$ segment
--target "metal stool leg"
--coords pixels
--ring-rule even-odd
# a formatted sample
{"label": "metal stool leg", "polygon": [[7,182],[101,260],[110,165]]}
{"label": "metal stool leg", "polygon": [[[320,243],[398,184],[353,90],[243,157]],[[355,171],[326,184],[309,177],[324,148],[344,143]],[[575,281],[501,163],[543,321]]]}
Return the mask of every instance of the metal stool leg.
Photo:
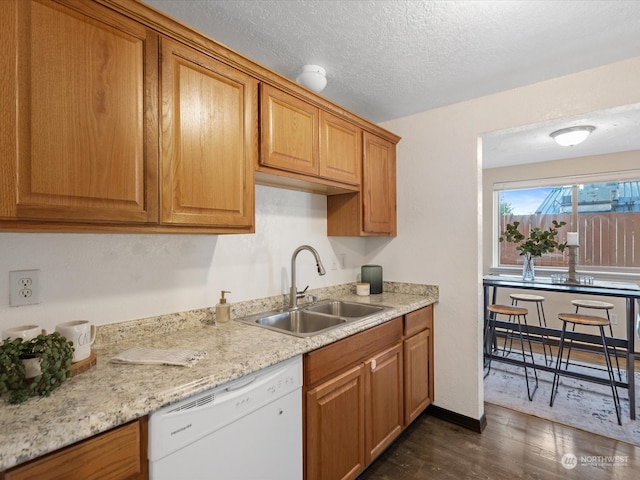
{"label": "metal stool leg", "polygon": [[518,325],[518,330],[521,346],[524,370],[525,370],[525,379],[527,386],[527,392],[528,398],[531,402],[535,393],[538,387],[538,380],[537,371],[535,367],[535,363],[532,350],[530,338],[527,331],[527,340],[529,348],[529,352],[532,360],[535,386],[532,391],[529,384],[529,378],[528,371],[526,363],[526,358],[523,334],[522,333],[522,329],[521,316],[524,321],[525,328],[527,325],[526,316],[517,315]]}
{"label": "metal stool leg", "polygon": [[[568,370],[569,363],[569,359],[571,354],[573,341],[573,338],[570,338],[569,343],[566,361],[565,362],[565,370]],[[572,330],[570,331],[575,332],[575,329],[576,325],[574,324],[573,323]]]}
{"label": "metal stool leg", "polygon": [[[620,368],[619,361],[617,353],[617,350],[615,346],[612,346],[611,349],[614,353],[619,380],[622,381]],[[609,312],[610,311],[606,310],[607,319],[609,320],[609,325],[610,335],[613,339],[614,336],[610,318]]]}
{"label": "metal stool leg", "polygon": [[564,346],[564,342],[566,330],[566,323],[567,322],[563,321],[563,325],[561,333],[559,347],[558,356],[556,362],[556,368],[554,374],[552,385],[550,401],[550,407],[553,407],[554,400],[556,395],[559,384],[560,375],[560,371],[562,363],[562,357]]}
{"label": "metal stool leg", "polygon": [[[571,338],[569,342],[569,344],[567,358],[565,366],[565,370],[568,370],[569,363],[569,359],[572,349],[573,342],[573,338]],[[575,322],[572,326],[572,332],[575,332],[576,325]],[[580,306],[576,306],[576,311],[574,312],[578,315]]]}
{"label": "metal stool leg", "polygon": [[491,366],[491,356],[495,347],[496,336],[495,331],[495,313],[491,312],[488,319],[485,328],[485,356],[488,356],[485,360],[484,365],[487,369],[484,378],[486,378],[490,372]]}
{"label": "metal stool leg", "polygon": [[[549,365],[552,360],[552,355],[551,346],[549,340],[549,336],[541,335],[543,350],[545,361],[545,365]],[[547,327],[546,319],[542,302],[536,302],[537,311],[539,323],[540,327]],[[547,346],[549,351],[549,359],[547,359]]]}
{"label": "metal stool leg", "polygon": [[608,374],[609,378],[609,382],[612,390],[612,395],[616,412],[618,423],[620,425],[622,425],[621,418],[621,412],[620,401],[615,383],[615,381],[613,369],[609,354],[609,350],[607,346],[606,339],[604,332],[604,329],[601,325],[599,328],[602,342],[603,344],[603,351],[606,361]]}

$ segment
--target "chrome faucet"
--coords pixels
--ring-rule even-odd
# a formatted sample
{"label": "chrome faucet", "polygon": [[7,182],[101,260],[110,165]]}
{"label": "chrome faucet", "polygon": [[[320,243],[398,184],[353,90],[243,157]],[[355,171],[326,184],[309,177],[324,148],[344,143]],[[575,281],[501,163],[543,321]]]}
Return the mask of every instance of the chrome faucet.
{"label": "chrome faucet", "polygon": [[308,245],[303,245],[294,250],[291,260],[291,276],[290,299],[289,305],[290,309],[294,309],[298,308],[297,302],[298,298],[303,298],[308,287],[308,286],[301,292],[297,292],[296,281],[296,258],[299,252],[306,250],[310,251],[315,257],[319,275],[324,275],[326,272],[318,253],[314,248]]}

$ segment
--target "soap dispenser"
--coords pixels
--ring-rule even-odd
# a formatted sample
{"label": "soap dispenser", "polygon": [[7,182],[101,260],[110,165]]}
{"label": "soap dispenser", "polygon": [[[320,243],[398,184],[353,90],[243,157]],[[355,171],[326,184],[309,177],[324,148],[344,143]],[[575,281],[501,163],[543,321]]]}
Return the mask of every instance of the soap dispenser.
{"label": "soap dispenser", "polygon": [[230,291],[226,291],[222,290],[221,293],[221,297],[218,303],[215,308],[215,323],[225,323],[229,321],[231,317],[230,309],[230,304],[228,304],[225,297],[225,293],[231,293]]}

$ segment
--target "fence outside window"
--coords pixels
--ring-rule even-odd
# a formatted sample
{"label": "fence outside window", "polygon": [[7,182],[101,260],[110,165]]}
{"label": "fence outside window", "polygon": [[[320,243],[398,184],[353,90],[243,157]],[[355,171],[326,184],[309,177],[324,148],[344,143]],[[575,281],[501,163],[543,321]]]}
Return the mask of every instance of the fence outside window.
{"label": "fence outside window", "polygon": [[[598,213],[581,213],[578,217],[578,234],[580,246],[578,250],[578,265],[586,267],[607,267],[640,268],[640,212],[600,212]],[[571,214],[534,214],[532,215],[501,215],[499,224],[500,232],[505,231],[507,223],[520,222],[519,230],[526,236],[534,226],[545,230],[552,226],[552,220],[565,221],[567,225],[559,229],[558,242],[566,242],[566,234],[571,223]],[[500,265],[522,265],[522,259],[514,243],[500,242]],[[536,266],[564,267],[568,265],[567,251],[563,252],[556,251],[536,259]]]}

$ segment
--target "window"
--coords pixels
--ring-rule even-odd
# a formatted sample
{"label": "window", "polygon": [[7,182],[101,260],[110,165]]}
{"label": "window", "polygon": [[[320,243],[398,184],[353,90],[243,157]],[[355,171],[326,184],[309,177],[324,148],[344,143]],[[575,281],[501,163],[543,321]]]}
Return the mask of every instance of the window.
{"label": "window", "polygon": [[[494,187],[497,209],[497,236],[506,229],[506,223],[520,222],[520,231],[526,235],[534,226],[545,230],[552,225],[552,220],[564,221],[568,224],[559,230],[559,242],[565,242],[574,220],[577,225],[579,244],[577,264],[581,270],[624,272],[634,273],[640,266],[640,171],[598,175],[501,184]],[[497,266],[509,266],[522,265],[522,258],[515,249],[515,244],[497,241]],[[536,259],[536,267],[566,267],[568,263],[567,251],[561,252],[556,251]]]}

